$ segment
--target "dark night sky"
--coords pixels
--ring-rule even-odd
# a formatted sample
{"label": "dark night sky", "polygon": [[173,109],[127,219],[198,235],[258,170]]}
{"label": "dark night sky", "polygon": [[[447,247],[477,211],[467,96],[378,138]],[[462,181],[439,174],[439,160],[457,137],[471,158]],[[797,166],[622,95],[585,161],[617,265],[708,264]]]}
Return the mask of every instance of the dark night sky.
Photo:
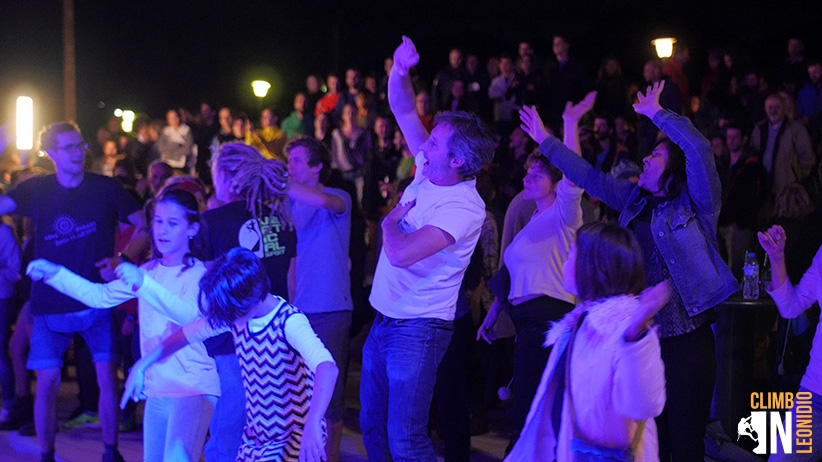
{"label": "dark night sky", "polygon": [[[787,37],[795,34],[805,39],[809,54],[822,53],[822,35],[817,32],[822,20],[822,2],[808,1],[763,2],[708,0],[685,1],[611,0],[470,2],[454,0],[417,2],[324,0],[316,1],[248,0],[244,2],[174,1],[75,0],[78,98],[78,118],[87,135],[117,107],[127,107],[159,117],[171,105],[183,105],[194,109],[202,98],[237,107],[257,107],[248,82],[260,76],[276,84],[266,103],[288,110],[292,94],[301,89],[307,72],[326,72],[352,64],[367,70],[380,71],[383,58],[389,56],[402,33],[413,37],[422,55],[421,72],[428,79],[447,62],[447,50],[456,44],[482,56],[503,51],[514,53],[519,40],[531,40],[541,56],[549,55],[551,34],[567,34],[573,43],[572,54],[583,57],[594,70],[605,53],[619,57],[629,78],[638,78],[641,62],[651,56],[651,38],[672,35],[692,47],[691,75],[700,76],[709,47],[731,46],[767,73],[774,72],[785,53]],[[38,125],[62,117],[62,59],[61,2],[57,0],[4,0],[0,6],[0,123],[13,120],[14,98],[24,90],[36,97]],[[100,101],[107,103],[105,109],[97,109]]]}

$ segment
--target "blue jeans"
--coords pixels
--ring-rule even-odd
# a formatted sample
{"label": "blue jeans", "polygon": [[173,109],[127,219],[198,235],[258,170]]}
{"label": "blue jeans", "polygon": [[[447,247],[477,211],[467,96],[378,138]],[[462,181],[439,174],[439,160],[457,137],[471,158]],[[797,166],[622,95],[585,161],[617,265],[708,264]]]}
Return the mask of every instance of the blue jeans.
{"label": "blue jeans", "polygon": [[210,462],[235,462],[242,441],[242,437],[246,419],[244,388],[240,366],[236,354],[214,355],[218,374],[220,379],[221,395],[216,404],[209,428],[209,439],[205,446],[206,459]]}
{"label": "blue jeans", "polygon": [[115,332],[112,321],[112,312],[107,309],[88,309],[80,312],[57,314],[35,315],[31,339],[31,348],[27,364],[27,369],[34,370],[57,368],[61,368],[63,364],[63,357],[75,333],[79,333],[85,341],[91,354],[94,363],[108,362],[117,363],[117,347],[114,341]]}
{"label": "blue jeans", "polygon": [[438,366],[449,344],[453,331],[453,322],[434,318],[394,319],[378,314],[364,346],[360,394],[362,407],[360,418],[364,444],[371,462],[391,461],[436,461],[431,441],[427,434],[427,426]]}

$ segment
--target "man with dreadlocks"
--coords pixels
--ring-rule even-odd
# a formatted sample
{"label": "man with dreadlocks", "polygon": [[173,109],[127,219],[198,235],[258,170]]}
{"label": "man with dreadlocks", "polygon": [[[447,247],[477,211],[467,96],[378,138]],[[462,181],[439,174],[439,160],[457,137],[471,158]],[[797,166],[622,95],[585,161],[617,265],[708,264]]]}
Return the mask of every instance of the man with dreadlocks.
{"label": "man with dreadlocks", "polygon": [[[215,260],[236,247],[243,247],[253,252],[261,261],[270,280],[270,293],[291,301],[294,289],[297,236],[291,222],[286,193],[289,183],[287,166],[279,161],[264,158],[256,148],[240,143],[224,144],[210,162],[216,199],[224,205],[204,213],[202,217],[207,245],[205,254],[206,260]],[[203,342],[216,363],[221,384],[221,393],[211,421],[210,438],[205,447],[206,459],[210,461],[235,461],[240,446],[245,418],[245,399],[240,367],[230,332]]]}
{"label": "man with dreadlocks", "polygon": [[403,43],[395,50],[393,68],[389,78],[389,103],[410,148],[418,150],[416,179],[406,191],[402,202],[382,221],[383,247],[375,273],[370,300],[378,312],[364,347],[360,392],[362,407],[360,418],[364,442],[370,460],[418,461],[433,462],[436,458],[427,432],[428,414],[439,364],[451,340],[459,287],[476,244],[486,215],[484,204],[476,189],[475,175],[494,153],[491,135],[476,116],[463,112],[444,112],[437,116],[433,130],[429,135],[416,113],[409,69],[418,63],[419,57],[411,40],[403,36]]}

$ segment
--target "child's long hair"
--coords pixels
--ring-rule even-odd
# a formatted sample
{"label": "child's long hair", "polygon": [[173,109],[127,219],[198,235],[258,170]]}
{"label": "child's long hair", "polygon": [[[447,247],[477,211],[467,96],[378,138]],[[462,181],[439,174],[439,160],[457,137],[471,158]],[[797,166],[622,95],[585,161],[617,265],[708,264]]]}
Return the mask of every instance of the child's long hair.
{"label": "child's long hair", "polygon": [[229,192],[244,199],[246,203],[246,208],[256,220],[262,215],[265,207],[269,208],[272,215],[276,215],[282,223],[290,228],[292,224],[286,193],[290,180],[286,164],[280,161],[264,158],[257,149],[242,143],[228,143],[223,145],[215,157],[211,161],[214,166],[225,173],[229,179]]}
{"label": "child's long hair", "polygon": [[270,291],[270,280],[260,260],[250,250],[240,247],[236,247],[215,261],[214,265],[201,279],[199,284],[200,294],[198,301],[200,311],[208,320],[211,326],[215,328],[232,325],[239,318],[243,317],[264,300]]}
{"label": "child's long hair", "polygon": [[[200,229],[202,229],[202,224],[200,219],[199,206],[198,202],[194,195],[185,190],[177,188],[165,189],[162,194],[154,201],[154,205],[161,203],[172,203],[181,207],[185,212],[186,221],[190,225],[196,223],[200,224]],[[193,266],[196,260],[203,260],[204,252],[204,245],[202,233],[198,232],[189,242],[189,252],[186,253],[183,260],[184,266],[182,272]],[[152,261],[148,263],[152,267],[158,263],[162,255],[157,248],[154,240],[153,229],[153,225],[149,223],[149,229],[151,233]]]}
{"label": "child's long hair", "polygon": [[576,269],[575,276],[579,301],[588,302],[625,294],[639,294],[646,286],[643,264],[643,253],[632,232],[616,224],[600,222],[594,222],[582,226],[577,232],[576,243]]}

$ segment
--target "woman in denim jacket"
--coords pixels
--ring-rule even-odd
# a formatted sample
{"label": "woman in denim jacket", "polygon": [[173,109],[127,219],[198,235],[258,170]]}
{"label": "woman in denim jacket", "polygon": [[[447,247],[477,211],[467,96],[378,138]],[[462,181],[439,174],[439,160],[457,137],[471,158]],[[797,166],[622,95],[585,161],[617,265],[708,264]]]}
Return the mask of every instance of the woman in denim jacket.
{"label": "woman in denim jacket", "polygon": [[654,318],[658,326],[667,385],[666,408],[658,418],[660,460],[703,460],[705,428],[710,418],[710,407],[716,372],[715,343],[710,325],[714,307],[738,290],[738,284],[717,250],[716,231],[721,202],[721,186],[708,140],[700,134],[688,119],[661,108],[659,98],[665,82],[659,82],[638,95],[639,102],[634,105],[635,112],[650,118],[668,137],[659,141],[649,156],[643,159],[643,170],[636,184],[597,170],[548,134],[534,108],[522,108],[523,127],[540,145],[539,150],[572,181],[619,212],[619,223],[634,232],[643,250],[647,283],[651,286],[669,278],[673,287],[671,299]]}

